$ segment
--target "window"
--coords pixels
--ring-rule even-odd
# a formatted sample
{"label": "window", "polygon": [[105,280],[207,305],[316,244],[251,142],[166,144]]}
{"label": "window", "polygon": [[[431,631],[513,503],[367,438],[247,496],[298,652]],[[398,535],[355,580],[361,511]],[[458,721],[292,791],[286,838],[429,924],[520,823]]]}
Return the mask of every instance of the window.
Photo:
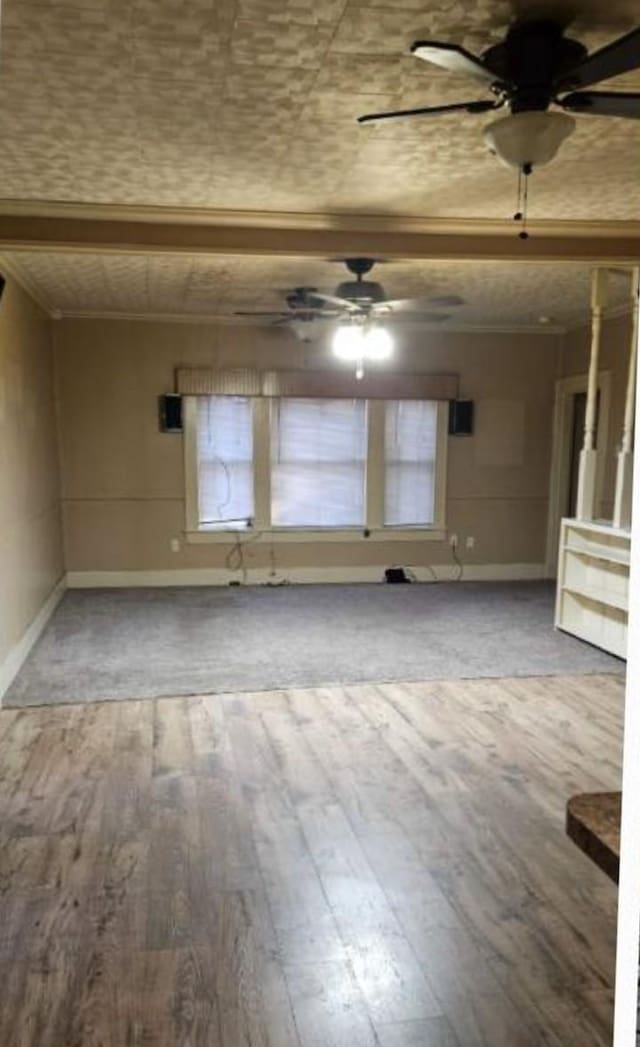
{"label": "window", "polygon": [[219,525],[229,528],[249,526],[254,514],[253,473],[253,430],[251,402],[249,398],[226,396],[197,397],[198,524],[203,527]]}
{"label": "window", "polygon": [[447,405],[445,401],[340,399],[219,394],[186,396],[184,401],[186,528],[190,542],[229,541],[228,533],[246,529],[273,542],[290,541],[340,540],[358,534],[379,541],[414,541],[417,529],[423,537],[443,539],[445,521]]}
{"label": "window", "polygon": [[365,526],[365,475],[367,448],[366,425],[366,402],[361,400],[285,399],[273,402],[272,413],[271,456],[271,517],[274,527],[340,527]]}
{"label": "window", "polygon": [[438,429],[438,417],[437,404],[433,402],[404,400],[385,402],[385,478],[384,523],[388,526],[422,526],[434,524],[435,519],[436,460]]}

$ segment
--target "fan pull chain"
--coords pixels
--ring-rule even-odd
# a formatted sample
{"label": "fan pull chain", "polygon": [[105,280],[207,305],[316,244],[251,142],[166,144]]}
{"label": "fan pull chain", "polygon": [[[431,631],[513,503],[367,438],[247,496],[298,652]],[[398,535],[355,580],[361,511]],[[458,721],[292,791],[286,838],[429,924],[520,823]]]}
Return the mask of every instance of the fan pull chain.
{"label": "fan pull chain", "polygon": [[514,221],[522,221],[522,212],[521,208],[522,204],[522,169],[518,166],[517,191],[516,211],[513,215]]}
{"label": "fan pull chain", "polygon": [[529,238],[529,234],[526,227],[528,206],[528,178],[532,170],[531,164],[527,163],[522,168],[518,168],[517,197],[517,210],[513,217],[515,221],[522,222],[521,229],[518,235],[520,239],[525,240]]}
{"label": "fan pull chain", "polygon": [[524,191],[523,194],[523,209],[522,228],[519,234],[520,239],[526,239],[530,236],[526,227],[527,223],[528,207],[528,199],[529,179],[530,167],[528,171],[526,167],[523,170]]}

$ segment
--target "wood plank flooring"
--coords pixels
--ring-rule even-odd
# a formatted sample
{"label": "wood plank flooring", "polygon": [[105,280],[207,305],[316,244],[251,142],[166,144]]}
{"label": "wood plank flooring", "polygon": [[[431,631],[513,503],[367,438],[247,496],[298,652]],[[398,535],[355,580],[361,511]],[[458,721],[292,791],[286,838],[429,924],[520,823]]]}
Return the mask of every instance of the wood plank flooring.
{"label": "wood plank flooring", "polygon": [[564,804],[571,793],[615,789],[620,783],[623,680],[615,675],[356,686],[5,711],[0,712],[0,1043],[5,1047],[533,1047],[600,1047],[611,1043],[616,888],[564,835]]}

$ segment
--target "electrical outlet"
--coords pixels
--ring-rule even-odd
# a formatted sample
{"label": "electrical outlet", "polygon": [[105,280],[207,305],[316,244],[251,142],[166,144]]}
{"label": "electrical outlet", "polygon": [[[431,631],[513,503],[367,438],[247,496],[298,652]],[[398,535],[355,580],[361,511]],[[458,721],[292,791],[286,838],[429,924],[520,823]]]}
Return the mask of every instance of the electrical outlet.
{"label": "electrical outlet", "polygon": [[450,546],[454,549],[458,547],[458,535],[456,534],[451,534],[449,538],[449,542]]}
{"label": "electrical outlet", "polygon": [[177,553],[181,550],[181,544],[179,539],[175,537],[170,540],[170,548],[172,552]]}
{"label": "electrical outlet", "polygon": [[465,547],[468,549],[473,549],[475,546],[475,537],[473,536],[468,536],[466,539],[465,543]]}

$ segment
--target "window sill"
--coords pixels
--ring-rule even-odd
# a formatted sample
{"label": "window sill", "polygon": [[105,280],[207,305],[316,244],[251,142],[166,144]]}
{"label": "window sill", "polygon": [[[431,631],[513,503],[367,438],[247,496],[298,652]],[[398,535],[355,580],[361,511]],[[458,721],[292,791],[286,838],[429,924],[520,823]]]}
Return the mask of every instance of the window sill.
{"label": "window sill", "polygon": [[444,541],[446,537],[446,530],[441,526],[427,527],[393,527],[369,529],[366,536],[363,528],[299,528],[245,529],[234,531],[225,531],[213,528],[185,532],[187,544],[202,544],[213,543],[234,544],[237,540],[242,543],[251,542],[280,543],[329,542],[375,542]]}

